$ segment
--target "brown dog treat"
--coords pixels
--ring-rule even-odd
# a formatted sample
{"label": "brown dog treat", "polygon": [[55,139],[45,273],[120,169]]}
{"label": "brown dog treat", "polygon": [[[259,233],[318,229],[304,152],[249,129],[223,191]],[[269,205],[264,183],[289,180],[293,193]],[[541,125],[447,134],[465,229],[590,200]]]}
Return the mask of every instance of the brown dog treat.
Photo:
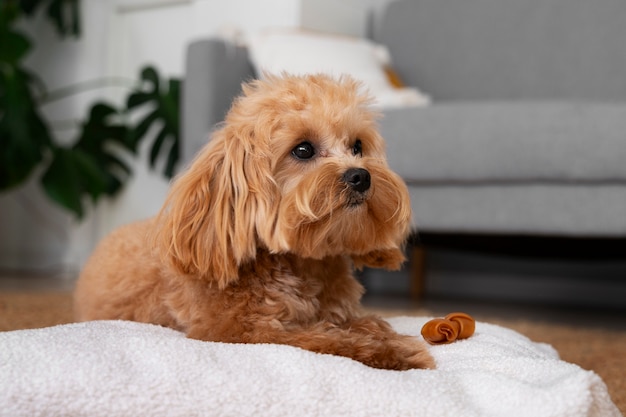
{"label": "brown dog treat", "polygon": [[469,315],[465,313],[459,312],[455,312],[447,315],[445,319],[459,323],[460,328],[458,336],[458,339],[463,339],[468,338],[474,334],[475,328],[475,320]]}
{"label": "brown dog treat", "polygon": [[421,334],[426,341],[431,344],[446,344],[455,341],[458,337],[460,329],[460,326],[458,322],[440,318],[436,318],[425,323],[421,330]]}
{"label": "brown dog treat", "polygon": [[473,335],[475,330],[475,320],[468,314],[460,312],[449,313],[445,318],[439,318],[433,319],[424,324],[421,330],[421,334],[426,341],[431,344],[445,344],[450,343],[458,339],[464,339]]}

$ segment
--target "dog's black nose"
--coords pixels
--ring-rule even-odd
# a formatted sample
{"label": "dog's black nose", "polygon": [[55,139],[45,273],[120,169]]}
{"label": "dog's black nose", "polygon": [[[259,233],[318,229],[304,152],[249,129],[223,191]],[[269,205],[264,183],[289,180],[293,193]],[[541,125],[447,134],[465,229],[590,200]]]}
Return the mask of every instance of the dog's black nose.
{"label": "dog's black nose", "polygon": [[371,182],[371,178],[370,174],[367,170],[360,168],[352,168],[347,170],[344,174],[342,178],[343,182],[350,186],[353,190],[361,193],[366,191],[370,188]]}

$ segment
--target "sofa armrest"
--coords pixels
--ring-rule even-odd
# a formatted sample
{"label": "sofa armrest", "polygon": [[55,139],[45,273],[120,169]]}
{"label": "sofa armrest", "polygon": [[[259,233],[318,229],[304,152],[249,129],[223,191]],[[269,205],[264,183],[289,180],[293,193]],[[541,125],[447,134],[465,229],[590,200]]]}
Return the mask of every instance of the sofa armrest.
{"label": "sofa armrest", "polygon": [[217,123],[221,122],[230,107],[232,101],[241,91],[242,82],[254,77],[254,72],[248,58],[247,50],[218,39],[205,39],[191,43],[187,49],[185,76],[182,90],[181,105],[182,137],[182,156],[184,165],[189,163],[197,152],[207,141],[208,135]]}

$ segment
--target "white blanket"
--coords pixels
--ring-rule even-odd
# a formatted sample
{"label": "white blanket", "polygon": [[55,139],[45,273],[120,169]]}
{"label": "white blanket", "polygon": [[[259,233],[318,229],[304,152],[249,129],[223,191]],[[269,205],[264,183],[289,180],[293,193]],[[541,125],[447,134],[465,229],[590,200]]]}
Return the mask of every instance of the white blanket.
{"label": "white blanket", "polygon": [[[605,384],[596,374],[560,360],[556,352],[548,345],[534,343],[516,332],[490,324],[477,323],[475,335],[467,340],[430,348],[438,366],[437,370],[390,371],[373,369],[346,358],[317,354],[289,346],[210,343],[188,339],[178,332],[152,325],[118,321],[102,321],[0,333],[0,416],[62,416],[151,416],[430,416],[508,416],[618,417],[620,413],[609,398]],[[427,318],[399,317],[389,321],[401,333],[417,335]]]}

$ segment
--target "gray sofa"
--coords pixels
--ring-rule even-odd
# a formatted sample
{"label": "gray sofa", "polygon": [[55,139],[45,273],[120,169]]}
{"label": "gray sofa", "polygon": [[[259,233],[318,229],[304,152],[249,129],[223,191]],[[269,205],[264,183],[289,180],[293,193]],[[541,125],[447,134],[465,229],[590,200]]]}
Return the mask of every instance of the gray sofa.
{"label": "gray sofa", "polygon": [[[372,13],[370,36],[390,49],[394,67],[405,82],[431,95],[434,103],[429,107],[386,110],[380,128],[387,141],[389,163],[405,180],[411,192],[415,226],[422,232],[447,233],[537,235],[622,238],[626,235],[626,2],[619,0],[404,0],[391,2]],[[243,80],[255,77],[245,50],[212,38],[192,43],[188,50],[182,113],[184,155],[187,160],[205,143],[208,132],[224,115]]]}

